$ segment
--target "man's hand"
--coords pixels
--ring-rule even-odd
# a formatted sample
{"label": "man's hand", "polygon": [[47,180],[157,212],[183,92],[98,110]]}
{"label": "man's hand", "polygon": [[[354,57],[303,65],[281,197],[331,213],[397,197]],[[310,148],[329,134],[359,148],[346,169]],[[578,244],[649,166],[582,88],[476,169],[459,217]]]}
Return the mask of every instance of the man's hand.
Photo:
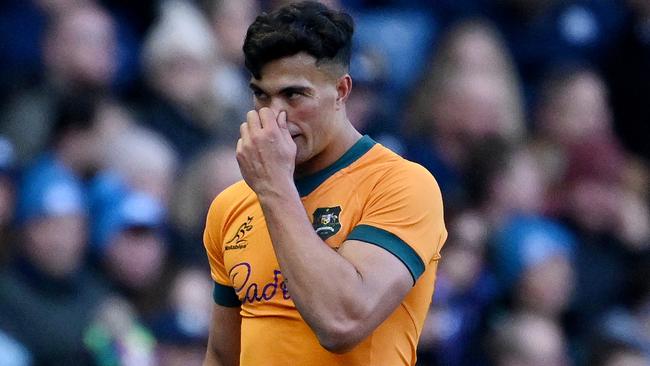
{"label": "man's hand", "polygon": [[257,111],[253,110],[248,112],[246,121],[240,127],[241,136],[237,144],[237,160],[243,177],[247,184],[260,196],[268,194],[277,194],[293,184],[293,177],[295,166],[296,146],[288,130],[285,110],[276,115],[271,109],[265,107]]}

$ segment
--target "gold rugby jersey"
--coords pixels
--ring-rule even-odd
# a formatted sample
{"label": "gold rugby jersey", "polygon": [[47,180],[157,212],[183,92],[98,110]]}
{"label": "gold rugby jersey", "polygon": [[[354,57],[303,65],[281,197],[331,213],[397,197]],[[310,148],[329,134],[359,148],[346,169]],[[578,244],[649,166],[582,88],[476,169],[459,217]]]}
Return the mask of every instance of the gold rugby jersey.
{"label": "gold rugby jersey", "polygon": [[432,297],[440,251],[446,239],[441,193],[435,180],[425,168],[404,159],[365,135],[331,166],[315,174],[295,181],[302,202],[317,234],[334,250],[347,239],[360,240],[381,247],[399,258],[409,270],[414,280],[413,287],[393,313],[367,338],[346,354],[334,354],[324,349],[295,307],[276,258],[260,205],[254,193],[243,180],[227,188],[212,203],[207,218],[204,240],[215,285],[214,299],[219,305],[240,307],[242,319],[240,360],[242,366],[291,365],[314,366],[347,365],[380,366],[415,365],[417,344]]}

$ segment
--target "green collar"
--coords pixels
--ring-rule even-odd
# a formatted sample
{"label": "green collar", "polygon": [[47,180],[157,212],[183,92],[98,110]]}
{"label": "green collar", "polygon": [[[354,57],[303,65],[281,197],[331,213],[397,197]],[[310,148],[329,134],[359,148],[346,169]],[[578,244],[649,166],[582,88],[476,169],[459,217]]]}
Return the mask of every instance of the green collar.
{"label": "green collar", "polygon": [[376,143],[374,140],[367,135],[364,135],[347,151],[336,161],[334,163],[318,172],[311,175],[300,178],[294,181],[301,197],[304,197],[308,195],[312,192],[326,180],[340,170],[350,165],[371,149]]}

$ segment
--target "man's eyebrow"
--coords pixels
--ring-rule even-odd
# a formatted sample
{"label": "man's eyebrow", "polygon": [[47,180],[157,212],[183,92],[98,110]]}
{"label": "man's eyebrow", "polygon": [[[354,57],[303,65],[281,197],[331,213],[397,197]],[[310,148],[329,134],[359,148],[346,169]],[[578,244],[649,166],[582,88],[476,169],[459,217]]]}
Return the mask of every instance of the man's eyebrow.
{"label": "man's eyebrow", "polygon": [[[279,90],[279,94],[302,93],[306,93],[310,91],[311,89],[310,87],[301,85],[291,85],[283,88]],[[268,94],[268,92],[264,90],[256,84],[252,82],[250,84],[249,82],[249,87],[252,91],[257,92],[261,92],[267,94]]]}
{"label": "man's eyebrow", "polygon": [[280,93],[284,94],[297,93],[304,93],[310,90],[310,88],[305,86],[289,86],[280,90]]}
{"label": "man's eyebrow", "polygon": [[253,91],[264,91],[261,88],[252,82],[250,83],[249,84],[249,88]]}

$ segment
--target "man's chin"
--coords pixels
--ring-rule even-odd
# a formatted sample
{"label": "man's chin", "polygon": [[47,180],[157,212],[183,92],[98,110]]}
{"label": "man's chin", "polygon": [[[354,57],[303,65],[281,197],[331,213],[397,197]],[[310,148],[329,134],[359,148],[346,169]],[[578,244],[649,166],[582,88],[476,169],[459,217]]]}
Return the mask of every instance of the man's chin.
{"label": "man's chin", "polygon": [[299,135],[298,137],[293,139],[293,140],[296,145],[296,157],[295,161],[297,166],[298,165],[304,163],[309,160],[309,157],[307,153],[306,155],[306,149],[303,142],[301,137]]}
{"label": "man's chin", "polygon": [[296,155],[295,164],[297,166],[299,166],[305,163],[309,160],[308,158],[303,156],[298,152]]}

